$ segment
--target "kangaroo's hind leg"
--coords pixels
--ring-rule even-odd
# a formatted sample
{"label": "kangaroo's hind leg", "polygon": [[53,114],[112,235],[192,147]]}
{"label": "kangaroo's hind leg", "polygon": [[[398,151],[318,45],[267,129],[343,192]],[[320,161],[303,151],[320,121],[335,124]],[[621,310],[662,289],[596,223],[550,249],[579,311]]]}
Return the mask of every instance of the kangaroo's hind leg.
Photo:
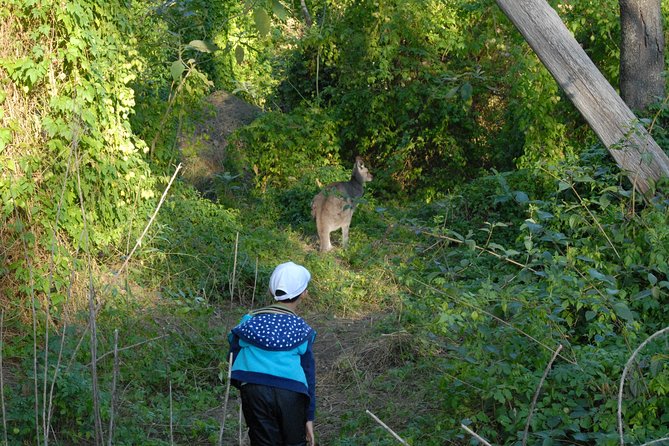
{"label": "kangaroo's hind leg", "polygon": [[330,235],[331,229],[325,222],[321,221],[321,218],[317,218],[317,229],[319,240],[320,252],[324,252],[331,251],[332,247],[330,239]]}

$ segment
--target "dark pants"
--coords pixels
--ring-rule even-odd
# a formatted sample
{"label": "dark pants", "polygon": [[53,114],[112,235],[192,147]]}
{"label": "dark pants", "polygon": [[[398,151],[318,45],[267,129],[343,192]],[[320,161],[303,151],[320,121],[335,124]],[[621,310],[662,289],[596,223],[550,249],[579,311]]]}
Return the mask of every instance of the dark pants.
{"label": "dark pants", "polygon": [[308,397],[303,394],[282,389],[262,385],[246,384],[241,387],[242,407],[245,419],[249,429],[249,435],[252,446],[306,446],[306,429]]}

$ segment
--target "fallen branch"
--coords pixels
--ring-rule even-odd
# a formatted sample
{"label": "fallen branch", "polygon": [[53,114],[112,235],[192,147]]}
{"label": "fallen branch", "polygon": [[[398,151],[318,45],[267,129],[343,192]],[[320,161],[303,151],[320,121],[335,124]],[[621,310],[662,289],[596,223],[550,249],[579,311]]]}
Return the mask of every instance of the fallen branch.
{"label": "fallen branch", "polygon": [[[628,360],[623,370],[619,387],[618,404],[618,424],[620,440],[620,445],[624,446],[624,437],[622,419],[622,401],[625,379],[630,367],[636,356],[649,342],[656,338],[669,332],[669,326],[661,330],[656,332],[639,345]],[[662,441],[665,439],[657,440],[658,441]]]}
{"label": "fallen branch", "polygon": [[141,235],[138,239],[135,245],[132,250],[126,258],[123,264],[120,268],[116,273],[115,276],[119,275],[127,265],[130,259],[133,255],[136,250],[141,244],[143,237],[147,234],[148,230],[155,218],[166,197],[167,193],[169,190],[178,173],[182,166],[181,162],[177,167],[166,188],[163,193],[159,202],[154,212]]}
{"label": "fallen branch", "polygon": [[406,446],[409,446],[407,442],[398,435],[369,410],[366,410],[366,413],[371,417],[387,431],[402,444]]}
{"label": "fallen branch", "polygon": [[536,390],[529,410],[526,424],[522,440],[522,446],[525,446],[533,413],[537,402],[540,391],[547,376],[552,366],[560,351],[561,351],[564,345],[560,344],[554,353],[545,370]]}
{"label": "fallen branch", "polygon": [[491,446],[490,443],[463,424],[461,424],[461,427],[471,435],[475,438],[482,443],[487,446]]}

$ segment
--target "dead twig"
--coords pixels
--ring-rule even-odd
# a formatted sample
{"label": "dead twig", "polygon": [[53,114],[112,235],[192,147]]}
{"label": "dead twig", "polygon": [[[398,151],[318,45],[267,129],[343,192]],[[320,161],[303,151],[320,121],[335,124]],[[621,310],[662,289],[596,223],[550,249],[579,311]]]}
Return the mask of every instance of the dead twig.
{"label": "dead twig", "polygon": [[406,446],[409,446],[408,443],[397,434],[384,423],[375,415],[370,411],[366,409],[366,413],[371,417],[388,432],[396,439],[402,444]]}
{"label": "dead twig", "polygon": [[[489,249],[476,245],[475,244],[474,248],[491,255],[497,258],[505,261],[521,268],[530,270],[535,273],[538,272],[527,265],[525,265]],[[433,233],[425,231],[422,231],[423,234],[429,236],[442,239],[456,243],[461,244],[465,244],[465,242],[461,240],[447,236]]]}
{"label": "dead twig", "polygon": [[112,382],[111,395],[109,424],[108,441],[108,446],[112,446],[113,442],[114,422],[114,416],[117,397],[116,392],[117,381],[119,373],[118,336],[118,329],[115,329],[114,334],[114,364]]}
{"label": "dead twig", "polygon": [[461,427],[471,435],[475,438],[482,443],[487,446],[491,446],[490,443],[463,424],[461,424]]}
{"label": "dead twig", "polygon": [[543,375],[538,385],[536,390],[529,410],[524,432],[522,440],[522,445],[525,446],[533,413],[537,402],[540,391],[547,376],[552,366],[560,351],[561,351],[564,345],[560,344],[555,351],[545,370]]}
{"label": "dead twig", "polygon": [[115,276],[119,275],[127,265],[130,259],[141,244],[142,240],[148,231],[165,199],[168,192],[171,186],[182,166],[181,162],[177,167],[167,186],[164,191],[158,204],[144,230],[140,237],[137,240],[135,245],[132,250],[128,255],[122,265],[116,273]]}
{"label": "dead twig", "polygon": [[234,290],[236,277],[237,259],[238,252],[239,236],[239,232],[237,232],[234,252],[233,267],[232,278],[230,284],[230,302],[232,306],[234,295]]}
{"label": "dead twig", "polygon": [[[81,155],[78,150],[78,145],[74,144],[77,188],[83,225],[83,233],[89,281],[88,297],[89,317],[89,322],[91,338],[90,346],[91,360],[91,376],[92,388],[93,410],[95,430],[95,446],[102,446],[104,443],[104,435],[102,425],[100,406],[100,397],[97,367],[97,331],[95,297],[95,289],[93,281],[92,261],[90,253],[90,242],[86,215],[85,204],[82,188],[80,162],[81,164]],[[44,436],[49,435],[45,431]]]}
{"label": "dead twig", "polygon": [[164,338],[170,336],[167,334],[163,335],[152,338],[124,347],[116,349],[112,351],[107,352],[99,356],[97,359],[98,362],[108,355],[112,353],[115,355],[120,352],[131,349],[135,347],[140,346],[147,343]]}
{"label": "dead twig", "polygon": [[169,407],[170,417],[169,424],[170,442],[170,446],[174,446],[174,438],[173,415],[173,403],[172,386],[172,382],[170,377],[169,384]]}
{"label": "dead twig", "polygon": [[[622,418],[622,400],[624,387],[626,376],[637,354],[650,342],[656,338],[669,332],[669,326],[656,332],[639,345],[628,360],[623,370],[619,387],[618,402],[618,424],[620,440],[620,445],[624,446],[624,438]],[[656,440],[658,441],[662,441],[666,439]]]}
{"label": "dead twig", "polygon": [[3,357],[4,329],[4,308],[0,313],[0,400],[2,412],[3,436],[5,446],[8,446],[7,430],[6,417],[6,411],[4,391],[4,380]]}
{"label": "dead twig", "polygon": [[656,444],[665,442],[669,443],[669,437],[666,437],[659,439],[648,442],[641,445],[642,446],[651,446]]}
{"label": "dead twig", "polygon": [[224,433],[225,423],[230,386],[231,378],[231,371],[233,359],[233,355],[231,352],[229,356],[228,373],[227,377],[226,390],[224,400],[223,410],[221,420],[221,425],[219,433],[219,437],[218,446],[223,446],[223,437]]}

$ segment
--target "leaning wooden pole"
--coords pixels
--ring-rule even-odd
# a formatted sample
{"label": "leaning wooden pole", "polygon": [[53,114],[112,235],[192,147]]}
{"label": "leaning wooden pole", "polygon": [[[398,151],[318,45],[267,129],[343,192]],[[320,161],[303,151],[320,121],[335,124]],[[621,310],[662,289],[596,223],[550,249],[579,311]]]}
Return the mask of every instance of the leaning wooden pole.
{"label": "leaning wooden pole", "polygon": [[620,168],[624,170],[637,189],[642,192],[648,191],[652,183],[662,177],[669,177],[669,158],[653,139],[615,90],[597,68],[564,24],[554,9],[544,0],[495,0],[499,6],[524,37],[527,42],[607,148]]}

